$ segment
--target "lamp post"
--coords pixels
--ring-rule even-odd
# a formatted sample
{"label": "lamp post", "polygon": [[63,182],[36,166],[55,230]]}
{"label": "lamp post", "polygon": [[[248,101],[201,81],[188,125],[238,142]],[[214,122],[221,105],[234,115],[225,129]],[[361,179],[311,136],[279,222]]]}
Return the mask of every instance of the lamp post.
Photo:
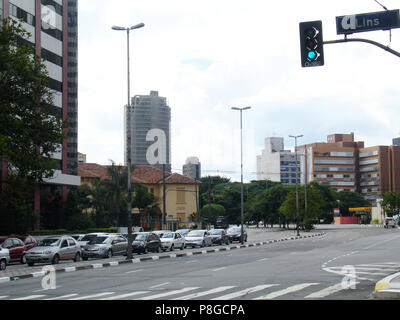
{"label": "lamp post", "polygon": [[296,228],[297,232],[297,236],[299,236],[299,213],[298,194],[298,169],[297,150],[297,138],[303,137],[303,135],[298,135],[296,136],[290,135],[288,136],[295,139],[295,154],[296,172],[296,216],[297,224]]}
{"label": "lamp post", "polygon": [[241,244],[245,243],[244,242],[243,240],[244,228],[243,226],[244,222],[243,195],[243,147],[242,128],[242,111],[247,110],[252,108],[249,106],[247,107],[241,108],[233,107],[230,109],[235,110],[239,110],[240,112],[240,121],[241,141]]}
{"label": "lamp post", "polygon": [[127,209],[128,213],[128,240],[127,255],[127,259],[132,259],[132,219],[131,215],[132,207],[131,177],[131,168],[132,164],[131,157],[131,116],[130,93],[130,67],[129,34],[130,30],[138,29],[144,27],[144,23],[140,23],[131,27],[125,28],[126,27],[113,26],[112,29],[118,31],[127,31],[127,79],[128,85],[127,94],[128,102],[127,106],[128,110],[127,125],[127,171],[128,199]]}

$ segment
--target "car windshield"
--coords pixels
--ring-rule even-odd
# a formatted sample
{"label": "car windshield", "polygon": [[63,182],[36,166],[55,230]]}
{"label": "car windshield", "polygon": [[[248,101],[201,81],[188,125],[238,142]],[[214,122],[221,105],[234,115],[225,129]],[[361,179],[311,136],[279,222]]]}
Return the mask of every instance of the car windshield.
{"label": "car windshield", "polygon": [[138,234],[135,239],[135,241],[145,241],[146,239],[146,235],[144,234]]}
{"label": "car windshield", "polygon": [[59,238],[46,238],[48,239],[44,239],[41,241],[40,242],[39,246],[55,246],[53,247],[59,246],[61,239]]}
{"label": "car windshield", "polygon": [[209,234],[210,233],[212,235],[218,235],[222,234],[222,230],[218,230],[216,229],[214,230],[210,230]]}
{"label": "car windshield", "polygon": [[71,237],[75,239],[76,240],[77,240],[82,236],[78,235],[72,235]]}
{"label": "car windshield", "polygon": [[80,240],[83,241],[89,241],[97,237],[97,235],[86,235]]}
{"label": "car windshield", "polygon": [[185,235],[189,233],[191,231],[188,229],[183,229],[181,230],[180,230],[175,231],[181,234],[181,235]]}
{"label": "car windshield", "polygon": [[240,228],[230,228],[232,229],[228,229],[227,232],[228,233],[238,233],[239,232],[240,234],[241,230]]}
{"label": "car windshield", "polygon": [[162,237],[163,238],[173,238],[173,233],[164,233]]}
{"label": "car windshield", "polygon": [[188,233],[187,236],[190,237],[202,237],[204,233],[203,231],[192,231]]}
{"label": "car windshield", "polygon": [[4,239],[0,239],[0,245],[6,240]]}
{"label": "car windshield", "polygon": [[96,237],[89,241],[88,244],[92,245],[95,244],[102,244],[106,242],[109,238],[110,237],[100,236],[98,237]]}

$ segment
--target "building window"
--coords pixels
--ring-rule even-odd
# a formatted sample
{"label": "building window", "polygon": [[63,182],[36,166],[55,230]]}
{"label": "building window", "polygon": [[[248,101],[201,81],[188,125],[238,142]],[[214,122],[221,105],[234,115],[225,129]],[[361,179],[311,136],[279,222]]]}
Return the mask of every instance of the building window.
{"label": "building window", "polygon": [[179,203],[185,203],[185,193],[184,188],[178,188],[176,192],[177,192],[177,198],[176,202]]}

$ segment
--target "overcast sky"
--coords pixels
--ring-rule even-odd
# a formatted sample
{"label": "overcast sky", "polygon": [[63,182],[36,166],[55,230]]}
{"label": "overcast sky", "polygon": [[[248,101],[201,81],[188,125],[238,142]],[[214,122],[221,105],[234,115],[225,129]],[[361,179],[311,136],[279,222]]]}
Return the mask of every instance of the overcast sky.
{"label": "overcast sky", "polygon": [[[148,94],[153,89],[166,98],[171,109],[172,171],[180,173],[187,157],[197,156],[202,164],[202,175],[224,175],[240,181],[240,113],[230,108],[251,106],[252,110],[243,111],[243,160],[245,181],[256,179],[256,158],[264,147],[264,138],[272,136],[285,137],[285,149],[293,149],[294,141],[288,135],[304,134],[297,144],[325,142],[328,134],[354,132],[356,141],[365,141],[365,146],[390,145],[394,137],[400,136],[400,58],[372,45],[363,43],[330,44],[324,46],[325,62],[324,67],[302,68],[300,60],[299,21],[322,20],[324,41],[343,38],[336,34],[336,16],[379,11],[384,10],[373,0],[282,0],[278,1],[254,0],[201,0],[79,0],[79,152],[87,154],[87,161],[108,165],[110,159],[123,164],[123,106],[127,103],[126,48],[126,33],[111,30],[111,25],[130,26],[143,22],[145,27],[131,32],[131,95]],[[349,37],[371,38],[388,46],[390,39],[388,30],[359,33]],[[390,47],[400,52],[400,29],[393,29]],[[389,9],[400,9],[400,0],[378,0]]]}

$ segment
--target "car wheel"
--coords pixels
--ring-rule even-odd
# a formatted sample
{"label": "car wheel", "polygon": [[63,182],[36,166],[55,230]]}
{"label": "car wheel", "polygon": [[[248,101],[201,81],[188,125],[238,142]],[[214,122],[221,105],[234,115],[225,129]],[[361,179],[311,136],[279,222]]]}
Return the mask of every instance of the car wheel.
{"label": "car wheel", "polygon": [[79,262],[80,260],[80,254],[81,253],[77,252],[74,258],[74,262]]}
{"label": "car wheel", "polygon": [[7,267],[6,260],[4,259],[0,261],[0,270],[6,270],[6,265]]}
{"label": "car wheel", "polygon": [[159,246],[157,251],[159,252],[157,253],[161,253],[162,251],[161,245]]}
{"label": "car wheel", "polygon": [[30,267],[34,265],[34,262],[28,262],[29,263],[27,263],[29,267],[30,265]]}
{"label": "car wheel", "polygon": [[201,247],[205,247],[205,242],[203,240]]}
{"label": "car wheel", "polygon": [[26,258],[25,253],[21,258],[20,264],[21,263],[22,264],[26,264]]}
{"label": "car wheel", "polygon": [[111,259],[113,257],[113,253],[112,250],[108,250],[107,254],[107,258]]}
{"label": "car wheel", "polygon": [[143,253],[146,254],[148,253],[148,250],[147,245],[144,249]]}
{"label": "car wheel", "polygon": [[58,264],[59,262],[59,257],[57,253],[53,258],[52,263],[53,264]]}
{"label": "car wheel", "polygon": [[170,248],[170,251],[174,251],[174,245],[172,244]]}
{"label": "car wheel", "polygon": [[84,256],[83,255],[82,260],[87,261],[88,259],[89,258]]}
{"label": "car wheel", "polygon": [[180,250],[184,250],[185,246],[183,243],[180,249]]}

